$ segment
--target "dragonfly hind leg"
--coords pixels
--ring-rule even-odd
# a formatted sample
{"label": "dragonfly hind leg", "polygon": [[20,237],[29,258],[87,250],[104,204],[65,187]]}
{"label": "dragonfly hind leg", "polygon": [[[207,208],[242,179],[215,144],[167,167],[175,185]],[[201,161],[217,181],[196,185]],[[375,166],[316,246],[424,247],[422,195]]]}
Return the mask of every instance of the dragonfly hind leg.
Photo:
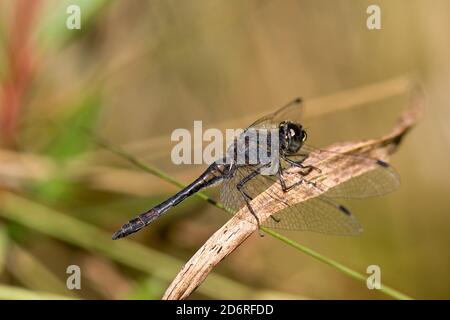
{"label": "dragonfly hind leg", "polygon": [[276,222],[277,223],[279,223],[281,220],[281,218],[279,218],[272,214],[271,216],[270,214],[270,218]]}
{"label": "dragonfly hind leg", "polygon": [[[259,170],[256,170],[251,172],[248,176],[244,177],[236,186],[237,189],[241,194],[246,203],[246,205],[249,211],[254,217],[257,223],[258,228],[259,230],[261,226],[259,217],[258,217],[254,211],[253,207],[251,206],[250,202],[252,199],[243,189],[244,185],[260,174]],[[261,232],[260,230],[260,236],[264,236]]]}

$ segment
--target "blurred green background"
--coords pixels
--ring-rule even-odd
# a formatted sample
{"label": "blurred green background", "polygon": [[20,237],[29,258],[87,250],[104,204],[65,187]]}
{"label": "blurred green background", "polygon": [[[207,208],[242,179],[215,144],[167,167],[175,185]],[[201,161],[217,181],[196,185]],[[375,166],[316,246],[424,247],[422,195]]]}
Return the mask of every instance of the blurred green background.
{"label": "blurred green background", "polygon": [[[187,183],[201,172],[205,166],[172,165],[170,133],[177,128],[193,128],[193,120],[203,120],[204,127],[239,128],[299,95],[307,101],[325,101],[316,108],[333,110],[334,99],[347,90],[382,83],[374,94],[387,99],[368,99],[362,107],[320,117],[311,138],[335,141],[373,137],[388,131],[400,109],[405,108],[405,95],[389,95],[406,76],[421,81],[427,95],[427,110],[421,123],[409,134],[392,160],[403,181],[399,190],[385,197],[349,203],[366,230],[359,237],[336,237],[309,233],[285,232],[287,236],[364,274],[368,265],[380,265],[383,282],[417,299],[450,298],[450,223],[449,208],[450,170],[448,165],[450,81],[450,0],[404,0],[375,2],[381,7],[382,31],[366,29],[367,8],[373,1],[304,1],[132,0],[101,1],[7,0],[0,3],[0,298],[72,297],[90,299],[158,299],[183,265],[215,230],[227,220],[218,209],[196,198],[189,199],[152,225],[129,239],[112,242],[110,235],[127,220],[176,192],[177,188],[142,171],[97,146],[83,128]],[[382,299],[386,296],[269,236],[262,238],[255,234],[220,264],[191,298],[230,298]],[[79,264],[82,271],[82,289],[70,291],[66,288],[66,267]],[[66,29],[67,5],[78,4],[81,9],[81,30]]]}

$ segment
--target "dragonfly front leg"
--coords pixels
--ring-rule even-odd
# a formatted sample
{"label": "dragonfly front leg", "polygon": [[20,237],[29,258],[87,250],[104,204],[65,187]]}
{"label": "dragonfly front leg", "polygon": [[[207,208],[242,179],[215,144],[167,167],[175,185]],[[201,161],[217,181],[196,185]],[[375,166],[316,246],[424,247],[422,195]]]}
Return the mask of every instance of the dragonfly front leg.
{"label": "dragonfly front leg", "polygon": [[283,159],[288,163],[294,166],[302,169],[306,169],[306,171],[301,173],[303,175],[307,175],[312,171],[314,170],[321,174],[322,170],[312,165],[303,165],[303,163],[306,159],[306,157],[299,161],[294,161],[285,156],[283,156]]}
{"label": "dragonfly front leg", "polygon": [[[307,175],[314,170],[318,171],[320,173],[322,172],[321,169],[311,165],[304,165],[302,164],[306,158],[306,157],[299,161],[294,161],[290,159],[286,156],[282,156],[282,159],[293,166],[303,169],[306,169],[306,171],[299,172],[301,176],[305,176]],[[280,161],[278,172],[280,182],[283,192],[287,192],[296,187],[300,185],[304,182],[304,181],[303,177],[300,181],[298,181],[289,186],[287,186],[283,173],[283,169]]]}

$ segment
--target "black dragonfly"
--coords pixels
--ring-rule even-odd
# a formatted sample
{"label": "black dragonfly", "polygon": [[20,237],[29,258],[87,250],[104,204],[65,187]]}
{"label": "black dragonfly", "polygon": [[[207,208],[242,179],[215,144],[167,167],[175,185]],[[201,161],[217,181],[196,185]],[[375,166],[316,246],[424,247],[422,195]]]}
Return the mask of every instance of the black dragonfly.
{"label": "black dragonfly", "polygon": [[[203,189],[218,184],[222,185],[220,196],[223,205],[232,211],[236,211],[246,206],[251,214],[252,220],[255,224],[281,229],[310,231],[338,235],[355,235],[363,230],[354,215],[337,200],[344,198],[362,198],[381,195],[392,191],[399,186],[399,178],[394,169],[384,161],[353,154],[340,154],[339,157],[354,157],[363,158],[372,164],[373,170],[349,180],[312,199],[290,206],[273,215],[261,223],[250,202],[274,183],[279,183],[283,192],[295,192],[295,187],[306,182],[320,189],[316,183],[302,179],[291,185],[287,185],[284,173],[288,168],[296,167],[300,177],[306,176],[314,170],[321,174],[321,168],[303,164],[310,153],[316,149],[305,144],[307,137],[307,132],[301,124],[302,99],[297,98],[273,113],[259,119],[249,126],[234,142],[228,149],[226,156],[213,163],[193,182],[170,198],[126,223],[113,236],[113,240],[125,237],[140,230],[151,223],[169,210],[190,196]],[[274,131],[277,138],[276,149],[274,153],[273,137]],[[270,157],[258,157],[266,152]],[[248,135],[249,132],[256,132],[256,135]],[[274,158],[277,165],[273,168]],[[332,151],[318,150],[325,152]]]}

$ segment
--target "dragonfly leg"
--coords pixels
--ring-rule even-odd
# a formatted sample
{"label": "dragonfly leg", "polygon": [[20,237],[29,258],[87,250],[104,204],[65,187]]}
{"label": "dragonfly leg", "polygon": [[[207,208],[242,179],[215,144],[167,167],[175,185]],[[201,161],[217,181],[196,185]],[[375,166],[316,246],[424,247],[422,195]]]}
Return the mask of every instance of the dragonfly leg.
{"label": "dragonfly leg", "polygon": [[287,192],[296,187],[304,182],[304,178],[299,181],[289,186],[287,186],[285,180],[284,181],[283,170],[280,164],[278,168],[278,170],[280,183],[282,188],[283,192]]}
{"label": "dragonfly leg", "polygon": [[299,161],[294,161],[291,159],[290,159],[285,156],[284,155],[283,159],[290,164],[294,166],[302,169],[306,169],[308,171],[300,173],[303,175],[307,175],[312,171],[314,170],[321,174],[322,170],[312,165],[304,165],[302,164],[303,162],[306,158],[303,159]]}
{"label": "dragonfly leg", "polygon": [[[250,203],[252,199],[246,192],[242,190],[245,184],[260,174],[259,170],[256,170],[251,172],[248,176],[244,177],[236,186],[236,187],[243,197],[246,203],[247,207],[250,212],[255,218],[257,223],[258,228],[259,230],[261,226],[259,218],[254,211]],[[260,236],[265,236],[261,233],[260,231]]]}
{"label": "dragonfly leg", "polygon": [[[274,215],[270,215],[270,218],[276,222],[277,222],[277,223],[281,221],[281,218],[279,218]],[[262,177],[270,179],[273,183],[274,181],[271,179],[266,175],[262,175]],[[281,185],[282,183],[282,189],[284,184],[285,187],[284,180],[280,180]],[[281,166],[280,164],[279,169]],[[278,199],[281,201],[283,200]],[[249,198],[251,199],[250,196]],[[283,190],[284,192],[284,189]]]}
{"label": "dragonfly leg", "polygon": [[286,182],[285,182],[283,174],[283,170],[281,164],[281,162],[278,167],[278,173],[281,187],[282,187],[283,192],[287,192]]}
{"label": "dragonfly leg", "polygon": [[278,223],[282,220],[281,219],[274,216],[275,215],[270,215],[271,219],[275,221],[277,223]]}

